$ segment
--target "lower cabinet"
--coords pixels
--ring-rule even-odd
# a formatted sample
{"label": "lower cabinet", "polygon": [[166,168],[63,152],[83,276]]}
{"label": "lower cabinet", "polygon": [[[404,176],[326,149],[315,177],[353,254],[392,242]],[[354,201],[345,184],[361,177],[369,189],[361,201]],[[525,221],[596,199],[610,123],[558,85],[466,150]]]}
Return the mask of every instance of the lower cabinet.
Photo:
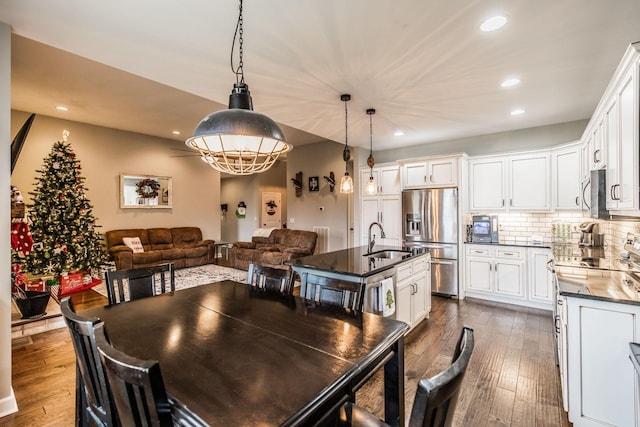
{"label": "lower cabinet", "polygon": [[401,264],[396,267],[396,319],[407,323],[412,328],[422,320],[428,317],[431,307],[431,292],[430,257],[428,254]]}
{"label": "lower cabinet", "polygon": [[588,426],[636,426],[640,424],[640,420],[637,413],[638,391],[636,387],[636,373],[629,358],[629,342],[637,342],[640,337],[640,306],[567,296],[566,300],[568,311],[567,331],[569,415],[569,419],[575,427]]}
{"label": "lower cabinet", "polygon": [[553,284],[551,275],[546,269],[546,263],[551,257],[551,249],[543,248],[533,248],[499,245],[466,244],[466,296],[475,297],[551,310],[553,302]]}

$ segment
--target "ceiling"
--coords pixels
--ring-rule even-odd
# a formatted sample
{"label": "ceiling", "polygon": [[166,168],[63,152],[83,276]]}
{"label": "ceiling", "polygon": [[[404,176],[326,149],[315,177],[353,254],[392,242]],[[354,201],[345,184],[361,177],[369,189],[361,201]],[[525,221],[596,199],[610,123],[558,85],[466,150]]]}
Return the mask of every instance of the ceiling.
{"label": "ceiling", "polygon": [[[256,109],[282,124],[288,140],[294,146],[326,139],[344,143],[344,107],[339,94],[349,92],[349,145],[369,146],[369,120],[365,109],[374,107],[373,136],[374,151],[584,119],[591,116],[628,44],[640,40],[640,0],[534,0],[348,0],[274,0],[244,2],[244,69]],[[115,0],[104,2],[81,0],[1,0],[0,21],[12,25],[12,108],[19,110],[184,141],[206,114],[225,107],[235,78],[228,63],[238,11],[238,1],[164,0]],[[478,28],[483,19],[500,12],[510,18],[502,29],[484,34]],[[522,84],[508,89],[499,87],[502,80],[516,76]],[[508,114],[517,107],[527,111],[518,117]],[[56,111],[56,104],[70,108],[65,112]],[[405,135],[393,136],[398,129]]]}

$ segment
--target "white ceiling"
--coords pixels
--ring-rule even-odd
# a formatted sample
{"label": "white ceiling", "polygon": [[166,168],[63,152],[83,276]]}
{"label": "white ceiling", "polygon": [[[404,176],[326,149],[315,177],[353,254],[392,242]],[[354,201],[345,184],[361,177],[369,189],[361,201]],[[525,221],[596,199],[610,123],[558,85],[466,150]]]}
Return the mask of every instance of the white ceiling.
{"label": "white ceiling", "polygon": [[[349,92],[349,144],[365,147],[369,145],[369,122],[365,110],[373,107],[374,151],[589,118],[629,43],[640,40],[640,0],[289,0],[247,1],[244,5],[245,77],[253,96],[255,109],[282,124],[289,141],[296,145],[327,139],[344,143],[344,108],[339,94]],[[235,78],[228,65],[238,9],[238,1],[152,0],[0,0],[0,20],[10,24],[15,35],[12,50],[12,108],[19,110],[165,137],[183,142],[204,115],[225,107]],[[500,12],[509,16],[507,26],[491,34],[477,30],[484,18]],[[523,82],[516,88],[502,89],[499,82],[514,75]],[[526,110],[524,115],[512,116],[508,113],[517,106]],[[69,112],[57,112],[54,107],[61,104],[69,107]],[[393,136],[396,130],[405,131],[402,137]],[[182,131],[180,137],[170,134],[175,129]]]}

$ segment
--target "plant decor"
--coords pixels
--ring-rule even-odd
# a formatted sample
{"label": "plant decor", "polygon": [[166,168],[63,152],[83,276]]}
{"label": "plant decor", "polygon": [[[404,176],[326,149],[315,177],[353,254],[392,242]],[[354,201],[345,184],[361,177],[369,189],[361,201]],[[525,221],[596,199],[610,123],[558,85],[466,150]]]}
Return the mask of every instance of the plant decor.
{"label": "plant decor", "polygon": [[143,179],[136,183],[136,191],[139,196],[145,199],[152,199],[158,197],[160,188],[160,184],[157,180],[146,178],[148,179]]}

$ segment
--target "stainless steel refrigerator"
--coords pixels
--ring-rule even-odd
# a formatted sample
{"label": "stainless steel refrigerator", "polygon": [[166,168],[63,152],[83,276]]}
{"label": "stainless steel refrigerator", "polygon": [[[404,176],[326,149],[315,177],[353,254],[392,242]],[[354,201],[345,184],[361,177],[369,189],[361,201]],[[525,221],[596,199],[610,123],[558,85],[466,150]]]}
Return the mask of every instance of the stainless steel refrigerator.
{"label": "stainless steel refrigerator", "polygon": [[402,192],[403,244],[411,248],[426,250],[431,254],[431,279],[432,293],[448,296],[458,296],[458,188],[439,188],[435,189],[407,190]]}

